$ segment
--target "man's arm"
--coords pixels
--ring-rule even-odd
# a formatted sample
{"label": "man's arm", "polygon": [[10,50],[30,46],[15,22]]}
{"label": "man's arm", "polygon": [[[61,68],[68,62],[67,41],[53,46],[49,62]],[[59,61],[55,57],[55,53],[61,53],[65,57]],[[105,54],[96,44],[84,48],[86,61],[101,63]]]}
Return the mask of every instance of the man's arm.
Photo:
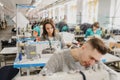
{"label": "man's arm", "polygon": [[46,65],[40,72],[40,74],[46,74],[47,73],[48,74],[57,72],[62,70],[62,61],[63,63],[62,57],[60,53],[54,53],[54,54],[46,64]]}

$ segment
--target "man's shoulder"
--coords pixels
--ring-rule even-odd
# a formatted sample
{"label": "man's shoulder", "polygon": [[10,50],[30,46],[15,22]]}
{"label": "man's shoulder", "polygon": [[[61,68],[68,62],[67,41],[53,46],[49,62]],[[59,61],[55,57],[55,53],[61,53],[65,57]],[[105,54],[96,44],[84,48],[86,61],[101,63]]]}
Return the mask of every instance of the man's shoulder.
{"label": "man's shoulder", "polygon": [[61,50],[56,52],[56,54],[61,55],[65,54],[69,54],[70,50],[71,49],[63,49]]}

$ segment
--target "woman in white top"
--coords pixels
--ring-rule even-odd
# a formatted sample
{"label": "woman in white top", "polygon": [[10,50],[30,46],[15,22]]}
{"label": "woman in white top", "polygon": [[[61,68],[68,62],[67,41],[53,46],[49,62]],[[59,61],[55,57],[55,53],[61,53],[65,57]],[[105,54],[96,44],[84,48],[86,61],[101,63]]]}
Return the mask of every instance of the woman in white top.
{"label": "woman in white top", "polygon": [[63,49],[64,43],[62,40],[61,36],[58,34],[56,34],[55,24],[54,23],[51,19],[48,19],[44,21],[43,26],[43,32],[41,36],[40,41],[49,41],[51,44],[51,41],[60,41],[61,45],[61,49],[62,47]]}

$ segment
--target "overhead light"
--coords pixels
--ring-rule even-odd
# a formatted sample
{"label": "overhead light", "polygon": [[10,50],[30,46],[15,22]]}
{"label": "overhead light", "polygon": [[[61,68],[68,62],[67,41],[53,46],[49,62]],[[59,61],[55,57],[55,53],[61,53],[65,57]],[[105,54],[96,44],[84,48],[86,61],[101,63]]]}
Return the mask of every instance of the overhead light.
{"label": "overhead light", "polygon": [[[35,0],[35,3],[32,5],[35,6],[35,7],[39,5],[42,0]],[[27,13],[27,14],[31,12],[31,11],[35,9],[31,8],[30,8]]]}
{"label": "overhead light", "polygon": [[0,1],[0,6],[4,7],[3,6],[3,5]]}
{"label": "overhead light", "polygon": [[32,5],[37,6],[41,3],[41,1],[43,0],[35,0],[35,3]]}
{"label": "overhead light", "polygon": [[34,0],[37,2],[41,2],[41,0]]}

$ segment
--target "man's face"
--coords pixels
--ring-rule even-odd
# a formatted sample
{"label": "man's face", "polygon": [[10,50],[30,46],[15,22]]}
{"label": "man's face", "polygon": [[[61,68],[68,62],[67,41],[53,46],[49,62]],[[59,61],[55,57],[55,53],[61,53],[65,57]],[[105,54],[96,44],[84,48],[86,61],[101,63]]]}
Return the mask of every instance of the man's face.
{"label": "man's face", "polygon": [[97,62],[101,59],[102,55],[102,54],[95,49],[92,48],[90,44],[86,44],[82,46],[82,54],[80,54],[79,60],[80,64],[86,67],[88,67],[95,64]]}

